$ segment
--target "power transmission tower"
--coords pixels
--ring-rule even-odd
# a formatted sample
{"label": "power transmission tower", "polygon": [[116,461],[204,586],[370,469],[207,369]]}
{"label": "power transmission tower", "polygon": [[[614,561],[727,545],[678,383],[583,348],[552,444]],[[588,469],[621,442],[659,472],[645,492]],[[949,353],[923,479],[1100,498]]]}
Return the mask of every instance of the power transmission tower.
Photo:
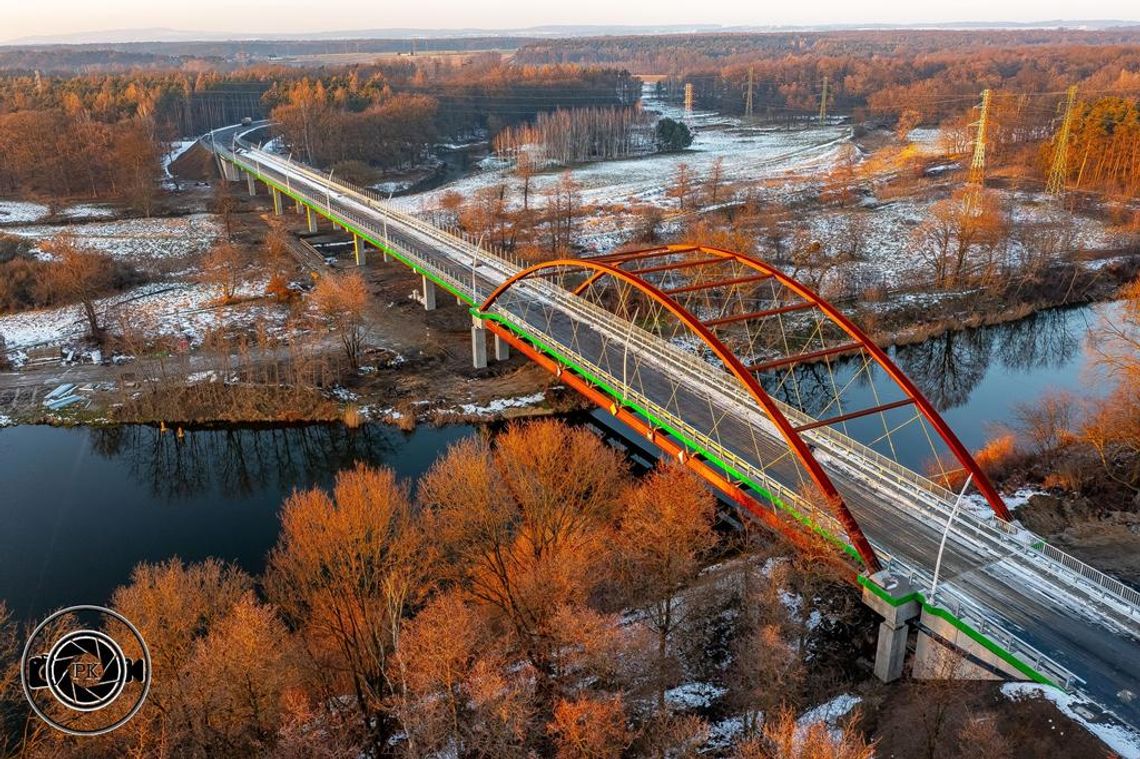
{"label": "power transmission tower", "polygon": [[745,105],[745,119],[751,119],[753,115],[753,95],[754,73],[754,67],[750,66],[748,72],[747,91]]}
{"label": "power transmission tower", "polygon": [[693,86],[691,82],[685,84],[684,93],[684,104],[685,118],[689,120],[692,116],[693,110]]}
{"label": "power transmission tower", "polygon": [[828,77],[825,75],[823,79],[822,91],[820,100],[819,121],[821,125],[825,122],[827,109],[827,104],[829,85]]}
{"label": "power transmission tower", "polygon": [[991,97],[991,92],[988,88],[983,91],[979,119],[976,123],[977,129],[974,142],[974,151],[968,178],[969,184],[980,188],[984,184],[985,164],[985,155],[986,135],[988,119],[988,113]]}
{"label": "power transmission tower", "polygon": [[1053,159],[1047,181],[1046,190],[1049,194],[1056,195],[1062,194],[1066,182],[1068,171],[1067,161],[1068,155],[1069,139],[1077,89],[1074,84],[1068,88],[1066,110],[1059,130],[1055,138]]}

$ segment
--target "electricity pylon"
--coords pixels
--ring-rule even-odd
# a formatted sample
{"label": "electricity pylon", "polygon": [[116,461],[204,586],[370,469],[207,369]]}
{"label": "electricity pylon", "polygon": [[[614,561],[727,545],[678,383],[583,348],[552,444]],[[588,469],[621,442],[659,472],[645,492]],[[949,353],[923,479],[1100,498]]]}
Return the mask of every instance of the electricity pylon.
{"label": "electricity pylon", "polygon": [[1055,195],[1063,194],[1068,172],[1067,164],[1069,141],[1077,88],[1074,84],[1068,88],[1068,93],[1065,113],[1059,131],[1055,137],[1053,158],[1046,186],[1047,193]]}
{"label": "electricity pylon", "polygon": [[985,155],[986,135],[988,120],[988,113],[991,97],[991,92],[988,88],[982,91],[982,99],[979,119],[975,124],[977,128],[974,143],[974,150],[968,178],[969,184],[979,186],[984,183],[985,167]]}
{"label": "electricity pylon", "polygon": [[822,91],[820,101],[819,122],[822,126],[826,119],[829,82],[828,77],[825,75],[823,79]]}
{"label": "electricity pylon", "polygon": [[966,210],[970,211],[976,206],[984,186],[985,172],[985,149],[989,107],[991,98],[991,90],[987,88],[982,93],[982,99],[979,120],[975,122],[977,129],[974,142],[974,151],[968,176],[968,187],[965,200]]}

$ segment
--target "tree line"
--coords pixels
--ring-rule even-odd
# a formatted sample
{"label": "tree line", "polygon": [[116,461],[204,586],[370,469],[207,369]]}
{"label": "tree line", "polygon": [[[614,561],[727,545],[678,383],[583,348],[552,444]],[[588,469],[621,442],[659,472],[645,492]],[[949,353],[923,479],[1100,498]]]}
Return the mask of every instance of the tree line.
{"label": "tree line", "polygon": [[506,128],[495,137],[493,146],[497,155],[514,160],[530,161],[540,167],[555,165],[567,166],[590,161],[618,159],[652,152],[655,147],[655,137],[648,115],[636,106],[621,108],[585,108],[559,109],[551,113],[539,113],[533,122]]}

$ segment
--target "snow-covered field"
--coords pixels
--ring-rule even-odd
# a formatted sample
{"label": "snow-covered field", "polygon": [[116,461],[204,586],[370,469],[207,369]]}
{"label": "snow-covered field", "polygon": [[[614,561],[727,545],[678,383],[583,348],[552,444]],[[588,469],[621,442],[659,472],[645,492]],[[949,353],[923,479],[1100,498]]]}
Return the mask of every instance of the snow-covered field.
{"label": "snow-covered field", "polygon": [[[51,216],[51,207],[34,202],[2,200],[0,204],[0,228],[7,233],[14,233],[6,226],[16,224],[33,224]],[[70,206],[59,210],[57,216],[72,220],[89,219],[106,219],[114,216],[116,211],[107,205],[83,203]]]}
{"label": "snow-covered field", "polygon": [[6,233],[40,241],[65,233],[73,234],[82,244],[104,252],[117,259],[139,263],[154,262],[165,259],[176,259],[202,253],[212,245],[220,233],[220,225],[215,216],[210,214],[193,214],[185,217],[140,218],[61,225],[31,224],[6,228]]}
{"label": "snow-covered field", "polygon": [[[97,301],[96,309],[104,323],[117,332],[120,324],[127,324],[134,331],[149,339],[164,337],[185,338],[190,346],[199,345],[207,333],[222,326],[232,329],[250,327],[257,319],[267,319],[271,329],[279,328],[285,317],[283,309],[257,302],[218,307],[211,306],[217,292],[201,284],[159,282],[149,284]],[[58,308],[29,311],[0,317],[0,334],[4,335],[9,350],[14,351],[37,347],[60,345],[80,339],[86,332],[86,324],[80,305],[71,305]],[[239,293],[239,297],[255,297],[264,292],[265,281],[247,283]]]}
{"label": "snow-covered field", "polygon": [[[723,181],[772,179],[794,172],[800,173],[832,164],[839,145],[849,134],[849,128],[839,126],[786,130],[748,125],[739,119],[710,112],[696,111],[688,119],[680,109],[647,96],[645,106],[673,119],[686,120],[695,133],[693,143],[687,151],[625,160],[593,163],[570,168],[570,174],[579,186],[583,203],[588,205],[623,203],[651,203],[670,210],[676,210],[677,200],[667,196],[666,189],[673,181],[678,165],[684,163],[689,166],[697,183],[704,181],[717,158],[723,161]],[[507,184],[513,205],[521,206],[522,182],[510,172],[498,169],[473,174],[427,192],[409,195],[392,201],[405,211],[418,212],[435,209],[444,193],[454,190],[469,198],[481,188]],[[544,204],[543,193],[561,181],[561,172],[555,172],[532,177],[530,189],[530,204],[540,207]]]}

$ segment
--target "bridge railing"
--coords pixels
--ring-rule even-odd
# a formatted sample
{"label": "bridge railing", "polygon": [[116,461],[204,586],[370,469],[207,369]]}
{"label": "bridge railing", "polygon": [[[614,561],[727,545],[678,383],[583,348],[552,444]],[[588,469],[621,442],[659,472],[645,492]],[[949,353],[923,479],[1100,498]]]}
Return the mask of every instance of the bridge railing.
{"label": "bridge railing", "polygon": [[[253,161],[244,161],[226,146],[214,141],[213,147],[229,155],[231,159],[259,172],[266,169],[266,162],[286,162],[291,169],[317,183],[336,188],[339,194],[354,197],[369,208],[419,232],[454,250],[461,251],[482,263],[491,264],[506,276],[519,269],[516,262],[394,208],[376,193],[331,178],[287,157],[265,153],[248,141],[238,139]],[[1033,550],[1031,557],[1047,559],[1079,578],[1105,601],[1115,601],[1121,612],[1135,619],[1140,617],[1140,592],[1056,548],[1029,531],[994,517],[983,518],[967,511],[959,514],[956,519],[977,531],[988,529]],[[854,454],[863,468],[870,466],[900,485],[936,516],[948,519],[956,494],[925,476],[903,466],[873,449],[829,427],[820,427],[808,433],[807,437],[833,453]],[[445,265],[417,251],[404,250],[422,267],[461,292],[468,292],[477,303],[480,295],[467,279],[468,271]],[[699,372],[708,381],[716,382],[748,406],[751,399],[737,386],[725,382],[725,376],[712,373],[709,364],[690,354],[675,351],[685,358],[686,370]],[[799,426],[815,420],[777,400],[783,412]],[[352,222],[376,234],[383,235],[383,228],[357,214],[350,214]],[[329,199],[295,187],[293,191],[302,192],[313,206],[321,207]],[[656,337],[638,328],[640,347],[652,350],[654,346],[645,341],[645,337]],[[587,303],[580,298],[562,302],[564,306],[577,310]],[[595,319],[602,313],[613,315],[597,307],[590,316]],[[669,355],[660,357],[676,364],[679,356]],[[388,239],[395,248],[403,247]],[[271,160],[263,163],[259,155]]]}

